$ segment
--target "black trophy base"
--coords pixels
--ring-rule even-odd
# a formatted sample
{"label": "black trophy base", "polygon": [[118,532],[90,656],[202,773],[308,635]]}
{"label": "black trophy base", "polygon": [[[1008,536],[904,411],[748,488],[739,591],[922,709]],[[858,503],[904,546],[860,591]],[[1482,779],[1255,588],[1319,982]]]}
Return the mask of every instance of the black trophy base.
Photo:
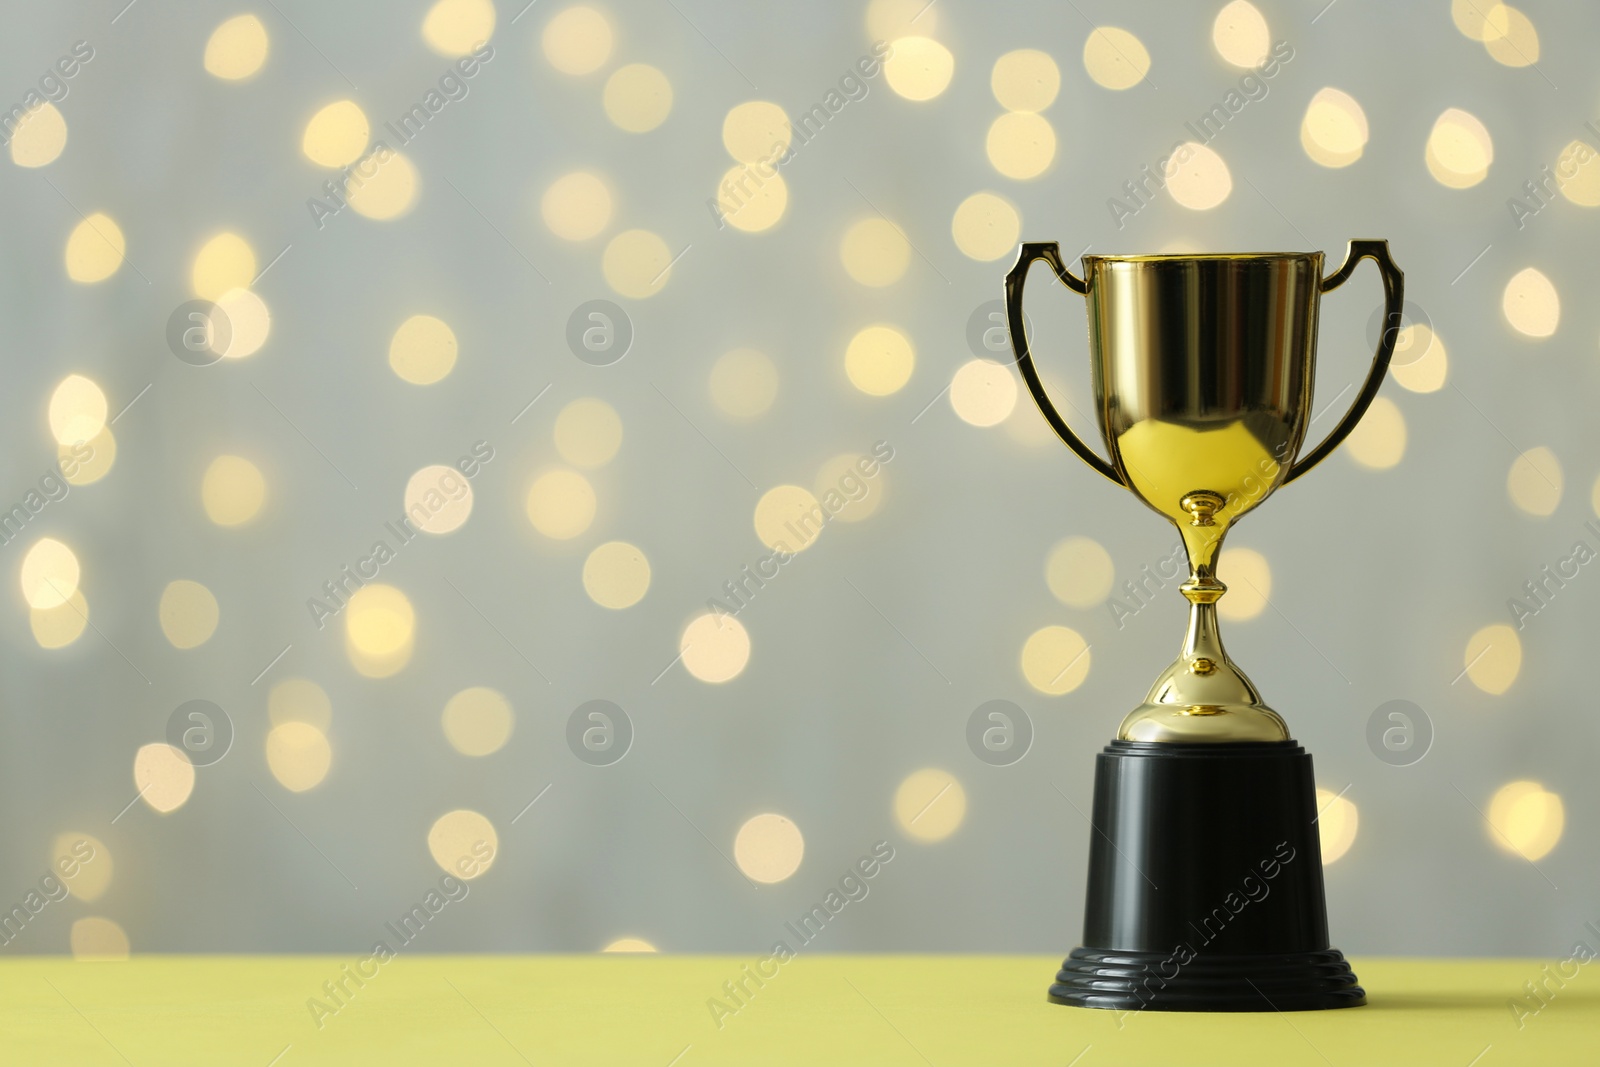
{"label": "black trophy base", "polygon": [[1126,1011],[1292,1011],[1361,1006],[1366,998],[1343,955],[1329,945],[1311,758],[1296,742],[1203,744],[1113,741],[1097,758],[1083,946],[1069,954],[1048,993],[1051,1003]]}
{"label": "black trophy base", "polygon": [[1366,998],[1343,954],[1334,949],[1275,956],[1197,956],[1184,967],[1168,961],[1171,953],[1127,953],[1083,948],[1073,950],[1050,988],[1049,999],[1052,1003],[1126,1011],[1144,1010],[1226,1012],[1316,1010],[1364,1005]]}

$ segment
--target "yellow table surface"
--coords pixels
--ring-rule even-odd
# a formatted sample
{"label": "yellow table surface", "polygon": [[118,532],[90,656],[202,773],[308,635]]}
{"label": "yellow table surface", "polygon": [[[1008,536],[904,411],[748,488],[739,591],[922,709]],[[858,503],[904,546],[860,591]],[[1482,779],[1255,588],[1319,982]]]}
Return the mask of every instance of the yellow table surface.
{"label": "yellow table surface", "polygon": [[145,957],[111,963],[41,957],[0,959],[0,1065],[44,1065],[403,1065],[630,1064],[639,1067],[700,1067],[708,1064],[1091,1066],[1106,1064],[1275,1065],[1572,1065],[1600,1062],[1600,969],[1580,968],[1539,1012],[1518,1021],[1508,1006],[1553,960],[1353,960],[1370,1000],[1364,1008],[1320,1012],[1199,1015],[1149,1012],[1128,1016],[1048,1004],[1043,993],[1059,961],[1047,957],[802,955],[789,962],[718,1028],[706,1003],[758,957],[677,956],[401,956],[386,963],[342,1005],[318,1027],[307,1001],[323,992],[358,956]]}

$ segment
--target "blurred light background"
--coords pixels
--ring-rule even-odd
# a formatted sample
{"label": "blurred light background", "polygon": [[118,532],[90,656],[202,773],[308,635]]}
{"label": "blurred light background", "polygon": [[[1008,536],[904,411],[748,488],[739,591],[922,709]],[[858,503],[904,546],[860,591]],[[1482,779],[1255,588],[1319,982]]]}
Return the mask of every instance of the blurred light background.
{"label": "blurred light background", "polygon": [[[4,121],[4,611],[0,613],[0,906],[6,952],[363,951],[449,872],[470,889],[419,936],[420,950],[764,951],[883,841],[894,854],[815,940],[817,950],[1066,951],[1079,937],[1093,757],[1178,646],[1183,600],[1155,584],[1175,533],[1071,456],[1020,392],[997,315],[1002,277],[1023,238],[1098,252],[1326,250],[1333,271],[1352,237],[1385,237],[1407,277],[1407,322],[1390,381],[1348,445],[1237,530],[1221,563],[1229,649],[1316,757],[1334,941],[1355,954],[1561,953],[1596,915],[1594,638],[1600,619],[1600,433],[1594,420],[1600,312],[1590,300],[1600,188],[1600,13],[1590,5],[1370,1],[983,5],[960,0],[752,6],[692,1],[110,3],[10,6],[0,44]],[[1324,302],[1313,438],[1334,425],[1371,360],[1382,292],[1370,264]],[[1027,306],[1048,385],[1087,432],[1090,402],[1082,302],[1036,271]]]}

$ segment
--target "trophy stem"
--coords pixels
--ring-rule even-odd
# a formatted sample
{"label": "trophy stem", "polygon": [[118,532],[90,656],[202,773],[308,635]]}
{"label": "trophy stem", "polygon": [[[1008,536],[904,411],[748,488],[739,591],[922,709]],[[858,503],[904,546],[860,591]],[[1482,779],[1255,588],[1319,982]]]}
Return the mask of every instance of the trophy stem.
{"label": "trophy stem", "polygon": [[1215,565],[1228,525],[1215,517],[1224,504],[1221,495],[1206,490],[1186,494],[1180,505],[1191,517],[1187,526],[1180,526],[1191,570],[1190,578],[1179,587],[1190,604],[1189,620],[1180,661],[1186,663],[1190,671],[1202,677],[1210,675],[1228,661],[1220,635],[1215,604],[1229,588],[1215,576]]}
{"label": "trophy stem", "polygon": [[1192,521],[1178,524],[1189,558],[1191,575],[1179,588],[1190,605],[1188,627],[1180,654],[1156,680],[1142,705],[1127,715],[1118,730],[1119,740],[1137,742],[1278,742],[1291,736],[1282,718],[1263,702],[1254,685],[1228,656],[1220,636],[1216,604],[1228,587],[1216,577],[1215,566],[1228,525],[1221,494],[1199,489],[1183,496],[1181,506]]}
{"label": "trophy stem", "polygon": [[1181,657],[1195,674],[1205,676],[1213,673],[1228,660],[1220,635],[1215,601],[1227,590],[1225,585],[1213,578],[1210,586],[1196,586],[1193,579],[1180,588],[1190,602],[1189,620]]}

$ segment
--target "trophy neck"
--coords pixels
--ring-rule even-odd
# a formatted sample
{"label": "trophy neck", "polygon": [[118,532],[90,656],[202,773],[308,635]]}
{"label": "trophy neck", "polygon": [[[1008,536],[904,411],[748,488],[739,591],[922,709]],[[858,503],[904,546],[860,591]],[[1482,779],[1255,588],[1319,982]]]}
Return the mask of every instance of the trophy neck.
{"label": "trophy neck", "polygon": [[1194,518],[1179,527],[1189,552],[1191,577],[1179,588],[1190,604],[1188,627],[1180,654],[1154,683],[1143,705],[1125,718],[1119,730],[1118,739],[1135,741],[1198,742],[1281,741],[1291,737],[1281,716],[1264,704],[1252,682],[1228,657],[1220,635],[1216,605],[1228,588],[1215,576],[1215,561],[1226,527],[1212,521],[1211,500],[1186,498],[1184,505]]}

